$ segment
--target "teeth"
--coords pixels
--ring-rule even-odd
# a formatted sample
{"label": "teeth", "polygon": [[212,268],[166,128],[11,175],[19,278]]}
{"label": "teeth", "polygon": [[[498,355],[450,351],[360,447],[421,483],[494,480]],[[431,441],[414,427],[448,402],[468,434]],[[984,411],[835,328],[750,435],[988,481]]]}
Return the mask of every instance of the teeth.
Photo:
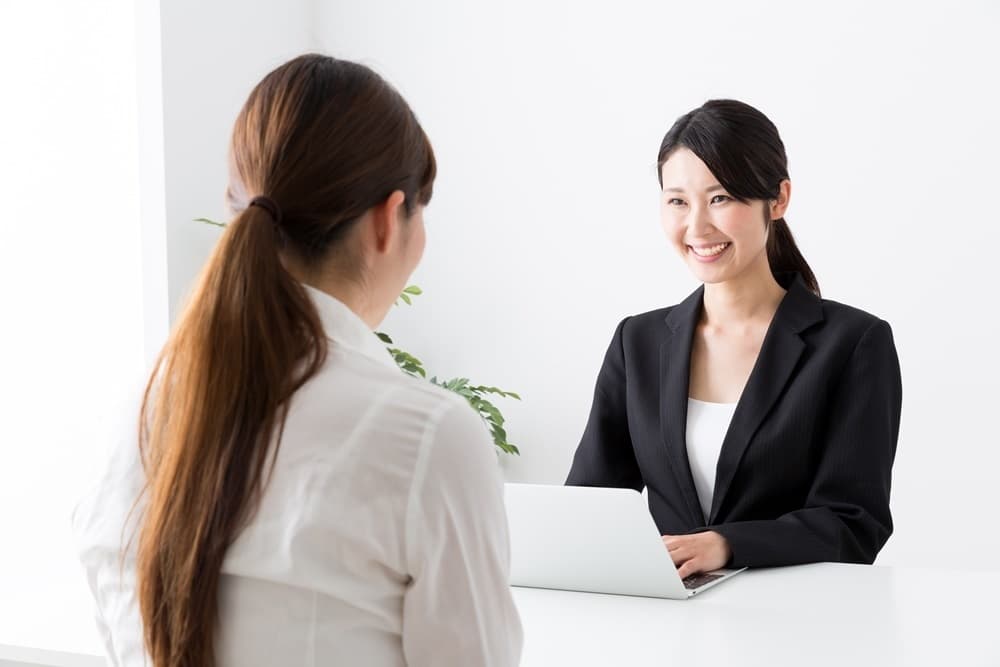
{"label": "teeth", "polygon": [[698,256],[708,257],[717,255],[728,247],[730,243],[721,243],[717,245],[705,248],[696,248],[692,247],[692,249]]}

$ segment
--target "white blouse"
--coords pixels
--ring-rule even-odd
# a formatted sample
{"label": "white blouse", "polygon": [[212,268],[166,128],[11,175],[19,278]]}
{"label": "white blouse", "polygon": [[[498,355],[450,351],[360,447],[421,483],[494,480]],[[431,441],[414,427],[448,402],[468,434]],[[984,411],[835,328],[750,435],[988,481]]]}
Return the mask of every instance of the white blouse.
{"label": "white blouse", "polygon": [[722,445],[737,405],[736,403],[711,403],[689,398],[688,403],[686,434],[686,444],[689,463],[695,487],[706,521],[710,517],[718,461]]}
{"label": "white blouse", "polygon": [[[401,373],[375,334],[341,301],[308,287],[332,345],[324,368],[294,395],[274,468],[257,513],[229,550],[222,567],[217,655],[219,667],[291,665],[462,665],[505,666],[518,664],[523,632],[509,586],[509,540],[502,495],[502,481],[491,439],[482,421],[462,397]],[[120,546],[135,530],[138,511],[125,521],[144,481],[131,414],[99,487],[78,506],[73,518],[81,555],[96,602],[98,623],[111,664],[131,667],[147,664],[135,594],[134,540],[122,562]]]}

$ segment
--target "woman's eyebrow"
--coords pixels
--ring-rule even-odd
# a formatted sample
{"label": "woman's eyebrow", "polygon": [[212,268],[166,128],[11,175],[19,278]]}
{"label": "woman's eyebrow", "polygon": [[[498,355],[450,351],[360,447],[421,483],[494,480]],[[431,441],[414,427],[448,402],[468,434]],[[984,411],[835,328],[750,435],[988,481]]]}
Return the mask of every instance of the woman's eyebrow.
{"label": "woman's eyebrow", "polygon": [[[726,189],[720,184],[715,184],[705,189],[705,193],[711,193],[717,191],[723,191]],[[683,188],[677,187],[666,187],[662,189],[666,192],[673,192],[682,193],[686,192]]]}

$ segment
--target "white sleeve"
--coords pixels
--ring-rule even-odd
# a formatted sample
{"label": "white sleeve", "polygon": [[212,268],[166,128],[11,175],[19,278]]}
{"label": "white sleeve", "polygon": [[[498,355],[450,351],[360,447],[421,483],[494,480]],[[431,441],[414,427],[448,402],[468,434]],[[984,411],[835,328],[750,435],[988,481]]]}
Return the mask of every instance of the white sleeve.
{"label": "white sleeve", "polygon": [[403,611],[403,647],[408,666],[509,666],[518,665],[522,643],[522,628],[509,585],[509,535],[503,499],[502,480],[492,441],[483,422],[467,403],[450,402],[437,424],[429,424],[414,475],[407,511],[406,547],[411,583],[405,595]]}
{"label": "white sleeve", "polygon": [[[146,658],[142,628],[135,588],[135,549],[142,507],[136,504],[146,481],[135,432],[136,417],[139,412],[139,400],[134,400],[117,412],[113,446],[106,453],[106,459],[99,477],[73,510],[71,522],[76,548],[95,602],[95,620],[109,666],[149,664]],[[125,545],[132,547],[123,553]]]}
{"label": "white sleeve", "polygon": [[[98,633],[105,652],[105,658],[109,667],[118,667],[120,663],[117,658],[110,628],[105,618],[102,610],[99,606],[95,606],[94,618]],[[96,582],[93,575],[87,577],[92,593],[97,601],[98,591]]]}

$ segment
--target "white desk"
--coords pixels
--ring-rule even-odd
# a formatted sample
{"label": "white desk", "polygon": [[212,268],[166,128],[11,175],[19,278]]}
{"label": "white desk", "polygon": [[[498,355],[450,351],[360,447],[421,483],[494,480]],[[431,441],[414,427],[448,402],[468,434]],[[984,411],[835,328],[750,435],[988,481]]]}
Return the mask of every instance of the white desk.
{"label": "white desk", "polygon": [[[745,572],[693,599],[677,601],[517,588],[515,595],[526,633],[522,667],[657,666],[793,667],[871,666],[1000,667],[1000,572],[958,574],[940,570],[823,564],[797,567]],[[88,647],[75,654],[47,652],[46,647],[18,648],[0,646],[0,666],[30,664],[76,667],[98,667],[103,663]]]}
{"label": "white desk", "polygon": [[956,574],[936,570],[822,564],[745,572],[688,601],[675,601],[516,588],[516,597],[525,630],[524,667],[620,665],[762,667],[873,666],[1000,667],[1000,572]]}

